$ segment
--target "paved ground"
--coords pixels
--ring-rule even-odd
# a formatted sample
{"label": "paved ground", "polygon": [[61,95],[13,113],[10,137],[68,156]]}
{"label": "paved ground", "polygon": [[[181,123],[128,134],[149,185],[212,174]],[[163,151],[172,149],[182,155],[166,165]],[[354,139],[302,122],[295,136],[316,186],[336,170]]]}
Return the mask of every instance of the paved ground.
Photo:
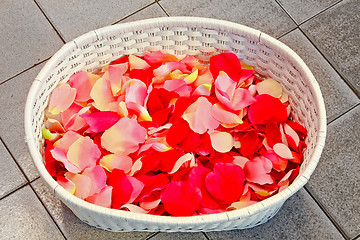
{"label": "paved ground", "polygon": [[[356,0],[319,0],[315,1],[297,0],[162,0],[158,2],[151,0],[113,0],[101,1],[71,0],[8,0],[0,2],[0,135],[0,239],[198,239],[357,239],[360,235],[360,86],[360,28],[360,2]],[[308,184],[288,201],[276,216],[267,223],[249,230],[220,232],[175,234],[157,233],[113,233],[94,229],[79,221],[43,184],[33,164],[24,141],[23,113],[26,96],[32,82],[46,61],[66,42],[86,32],[103,26],[147,18],[173,16],[179,15],[210,17],[232,21],[258,29],[284,42],[300,55],[313,72],[321,87],[327,109],[328,129],[327,142],[319,164]]]}

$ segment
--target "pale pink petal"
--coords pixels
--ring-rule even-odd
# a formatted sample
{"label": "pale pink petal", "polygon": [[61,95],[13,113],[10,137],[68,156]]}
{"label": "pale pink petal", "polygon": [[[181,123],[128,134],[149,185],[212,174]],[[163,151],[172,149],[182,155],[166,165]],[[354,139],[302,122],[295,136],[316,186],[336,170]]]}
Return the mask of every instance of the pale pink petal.
{"label": "pale pink petal", "polygon": [[69,84],[63,84],[58,86],[52,91],[52,92],[50,96],[48,108],[49,112],[53,114],[58,114],[66,110],[74,102],[76,95],[76,89],[72,88],[71,88]]}
{"label": "pale pink petal", "polygon": [[95,166],[84,169],[83,175],[88,176],[91,180],[91,189],[89,194],[90,196],[94,194],[98,193],[105,187],[106,183],[107,176],[104,169],[101,167],[97,165]]}
{"label": "pale pink petal", "polygon": [[242,119],[237,115],[225,109],[220,103],[217,103],[212,106],[211,111],[212,115],[215,119],[221,123],[229,124],[233,126],[231,127],[234,127],[242,123]]}
{"label": "pale pink petal", "polygon": [[144,106],[146,95],[147,97],[147,87],[143,81],[132,79],[127,82],[126,88],[125,103],[127,103],[131,102],[139,104],[140,106]]}
{"label": "pale pink petal", "polygon": [[234,156],[233,164],[234,163],[236,165],[241,166],[239,167],[244,168],[246,162],[251,160],[248,159],[248,158],[241,156]]}
{"label": "pale pink petal", "polygon": [[255,98],[252,96],[249,90],[241,88],[237,88],[235,91],[233,96],[231,100],[231,108],[234,110],[240,110],[246,107],[247,107],[253,103],[256,102]]}
{"label": "pale pink petal", "polygon": [[158,76],[164,76],[169,74],[176,69],[178,69],[183,72],[187,71],[185,70],[187,69],[185,64],[181,62],[166,62],[159,67],[153,71],[155,77]]}
{"label": "pale pink petal", "polygon": [[125,155],[111,154],[103,156],[100,160],[99,165],[104,168],[110,172],[112,172],[112,171],[114,168],[122,170],[126,173],[130,172],[132,167],[132,160],[129,156]]}
{"label": "pale pink petal", "polygon": [[151,135],[155,133],[157,133],[164,130],[168,130],[172,125],[172,123],[168,123],[164,125],[157,128],[152,127],[148,128],[148,134]]}
{"label": "pale pink petal", "polygon": [[58,120],[50,118],[46,119],[45,123],[45,127],[51,131],[55,131],[60,133],[64,133],[66,131],[65,129]]}
{"label": "pale pink petal", "polygon": [[219,122],[212,116],[211,111],[212,104],[204,97],[199,97],[197,100],[186,109],[182,117],[185,120],[189,123],[191,129],[195,132],[201,134],[205,133],[208,130],[213,130],[219,126]]}
{"label": "pale pink petal", "polygon": [[102,111],[107,111],[109,108],[109,104],[113,102],[116,102],[116,98],[112,95],[112,91],[111,89],[110,82],[104,78],[99,78],[101,79],[97,80],[92,89],[90,95],[91,97],[94,101],[94,106],[98,109]]}
{"label": "pale pink petal", "polygon": [[58,147],[60,149],[66,154],[68,151],[70,147],[74,142],[83,137],[79,134],[73,131],[67,131],[63,136],[63,137],[56,142],[54,143],[54,147]]}
{"label": "pale pink petal", "polygon": [[210,137],[212,146],[216,151],[223,153],[229,152],[232,148],[234,144],[234,140],[231,134],[226,132],[214,131],[213,132],[209,132]]}
{"label": "pale pink petal", "polygon": [[298,135],[290,126],[285,123],[284,126],[284,132],[291,137],[294,141],[296,145],[297,148],[299,145],[300,139]]}
{"label": "pale pink petal", "polygon": [[76,114],[73,117],[68,123],[65,127],[68,130],[76,131],[80,131],[84,129],[88,126],[87,121],[83,118],[79,116],[87,112],[90,108],[91,107],[84,107]]}
{"label": "pale pink petal", "polygon": [[256,85],[252,85],[254,84],[250,85],[248,89],[250,93],[253,97],[256,95]]}
{"label": "pale pink petal", "polygon": [[282,95],[283,89],[281,84],[275,80],[271,78],[268,78],[263,81],[256,84],[256,89],[259,95],[260,94],[267,94],[272,96],[276,98],[280,98]]}
{"label": "pale pink petal", "polygon": [[118,104],[118,111],[117,111],[121,118],[122,117],[128,117],[128,111],[125,101],[120,101]]}
{"label": "pale pink petal", "polygon": [[187,85],[186,81],[179,79],[172,79],[164,82],[164,89],[178,93],[181,96],[185,97],[189,97],[192,89],[192,87]]}
{"label": "pale pink petal", "polygon": [[251,205],[256,203],[259,201],[247,200],[239,200],[241,201],[234,202],[229,206],[225,209],[228,211],[240,209]]}
{"label": "pale pink petal", "polygon": [[210,96],[211,92],[211,89],[212,85],[208,84],[204,84],[200,85],[196,88],[195,89],[192,93],[191,95],[194,99],[195,98],[199,96]]}
{"label": "pale pink petal", "polygon": [[87,102],[90,98],[90,93],[92,88],[96,81],[100,78],[99,76],[85,71],[81,71],[72,75],[69,80],[69,83],[71,87],[76,89],[77,91],[75,100],[81,102]]}
{"label": "pale pink petal", "polygon": [[130,203],[122,205],[120,209],[126,209],[130,211],[131,212],[142,213],[144,214],[150,212],[136,205],[132,204],[128,204]]}
{"label": "pale pink petal", "polygon": [[273,150],[269,150],[264,154],[264,158],[265,157],[271,161],[273,165],[273,168],[278,171],[285,171],[285,170],[287,166],[288,161],[287,159],[283,159],[277,156]]}
{"label": "pale pink petal", "polygon": [[222,102],[226,107],[228,103],[223,101],[226,100],[224,99],[231,101],[232,98],[234,94],[236,86],[236,82],[229,77],[225,72],[221,71],[220,71],[218,76],[215,81],[215,86],[217,91],[216,92],[215,90],[216,96],[220,102]]}
{"label": "pale pink petal", "polygon": [[142,208],[146,210],[150,210],[154,209],[159,205],[161,201],[160,196],[159,198],[154,200],[148,201],[145,200],[140,202],[139,205]]}
{"label": "pale pink petal", "polygon": [[145,128],[138,124],[136,120],[123,117],[117,123],[110,128],[105,131],[102,136],[101,139],[102,146],[107,150],[113,153],[122,155],[126,155],[130,153],[134,152],[139,149],[139,144],[144,142],[147,134]]}
{"label": "pale pink petal", "polygon": [[167,173],[172,174],[179,170],[182,165],[186,162],[194,160],[194,155],[191,153],[187,153],[185,154],[178,159],[175,163],[171,171]]}
{"label": "pale pink petal", "polygon": [[111,186],[104,186],[99,193],[91,195],[85,199],[86,201],[102,207],[110,208],[111,206],[112,191],[113,187]]}
{"label": "pale pink petal", "polygon": [[76,193],[75,192],[75,184],[73,182],[66,178],[61,176],[58,176],[56,181],[59,185],[72,194]]}
{"label": "pale pink petal", "polygon": [[264,184],[272,184],[274,183],[274,179],[272,178],[270,174],[269,174],[272,168],[272,163],[269,159],[259,156],[261,157],[256,157],[252,160],[246,162],[244,166],[244,170],[246,178],[247,181],[263,185]]}
{"label": "pale pink petal", "polygon": [[126,103],[127,110],[131,110],[137,113],[139,122],[144,121],[152,121],[152,118],[148,112],[146,108],[136,103],[132,102],[127,102],[129,103]]}
{"label": "pale pink petal", "polygon": [[144,70],[150,67],[150,65],[144,60],[134,55],[130,54],[129,56],[129,60],[130,70],[135,69],[142,69]]}
{"label": "pale pink petal", "polygon": [[273,149],[276,154],[282,158],[287,159],[292,159],[294,158],[291,152],[291,151],[285,144],[281,143],[276,143],[275,145],[274,143]]}
{"label": "pale pink petal", "polygon": [[286,137],[283,126],[281,123],[279,126],[279,131],[280,129],[282,143],[286,145],[287,147],[288,145],[287,139]]}
{"label": "pale pink petal", "polygon": [[138,197],[142,191],[144,187],[144,183],[143,183],[139,180],[134,177],[129,176],[128,179],[133,188],[133,190],[132,192],[129,200],[128,203],[132,203]]}
{"label": "pale pink petal", "polygon": [[69,161],[66,156],[66,152],[65,154],[60,148],[56,147],[54,149],[50,150],[51,153],[54,159],[55,159],[62,162],[67,170],[70,172],[74,173],[78,173],[82,171],[76,166]]}
{"label": "pale pink petal", "polygon": [[136,160],[132,166],[131,171],[126,175],[131,176],[133,176],[138,172],[141,170],[142,166],[142,160],[141,162],[142,157],[140,157],[140,158]]}
{"label": "pale pink petal", "polygon": [[279,100],[283,103],[287,102],[289,100],[289,96],[284,90],[281,97]]}
{"label": "pale pink petal", "polygon": [[74,142],[70,147],[66,155],[68,160],[73,164],[78,167],[81,171],[88,167],[90,167],[95,166],[97,161],[100,157],[101,156],[101,152],[96,144],[94,144],[93,140],[88,137],[83,137]]}
{"label": "pale pink petal", "polygon": [[268,197],[277,191],[277,189],[273,190],[268,190],[258,185],[253,183],[249,183],[250,188],[259,196],[264,198]]}
{"label": "pale pink petal", "polygon": [[124,83],[127,79],[123,76],[126,71],[127,71],[128,67],[128,63],[121,63],[119,64],[109,65],[108,69],[109,75],[109,79],[112,92],[113,96],[118,96],[118,95],[121,90]]}
{"label": "pale pink petal", "polygon": [[91,186],[91,179],[87,176],[85,175],[68,172],[66,172],[64,176],[75,184],[75,190],[74,195],[78,197],[79,198],[84,199],[90,196]]}
{"label": "pale pink petal", "polygon": [[82,106],[76,103],[73,103],[72,105],[60,114],[61,120],[62,123],[65,128],[72,125],[75,119],[75,117],[79,111],[83,108]]}

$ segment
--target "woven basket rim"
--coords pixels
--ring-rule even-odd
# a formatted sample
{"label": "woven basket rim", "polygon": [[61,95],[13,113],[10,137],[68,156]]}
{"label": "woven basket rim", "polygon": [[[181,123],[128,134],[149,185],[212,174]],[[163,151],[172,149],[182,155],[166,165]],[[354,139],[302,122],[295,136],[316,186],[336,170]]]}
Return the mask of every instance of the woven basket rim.
{"label": "woven basket rim", "polygon": [[[118,217],[140,221],[164,224],[178,224],[189,223],[190,219],[194,225],[227,221],[243,218],[257,213],[271,207],[282,203],[304,186],[315,169],[318,162],[325,143],[326,133],[326,113],[323,98],[319,86],[310,70],[299,56],[291,49],[284,44],[262,32],[243,25],[227,21],[207,18],[193,17],[163,17],[118,24],[101,28],[84,34],[73,40],[67,43],[55,53],[38,74],[29,91],[26,102],[24,119],[25,121],[25,138],[31,155],[36,167],[44,181],[65,204],[70,203],[87,210],[106,215],[110,217]],[[184,217],[165,216],[161,216],[137,213],[107,208],[92,204],[78,198],[67,191],[63,188],[50,176],[45,167],[40,152],[36,149],[32,133],[31,118],[33,104],[35,101],[35,95],[41,86],[44,76],[56,66],[59,57],[70,52],[77,47],[75,42],[81,42],[98,36],[98,33],[116,30],[120,30],[124,32],[135,27],[150,27],[165,26],[178,23],[179,27],[195,26],[194,24],[200,27],[210,27],[234,30],[244,31],[258,39],[259,43],[264,43],[278,50],[298,63],[303,73],[303,77],[309,79],[309,86],[314,92],[316,101],[315,103],[319,110],[319,132],[314,151],[310,158],[309,163],[304,172],[295,179],[292,184],[282,191],[269,198],[247,207],[240,209],[227,212]]]}

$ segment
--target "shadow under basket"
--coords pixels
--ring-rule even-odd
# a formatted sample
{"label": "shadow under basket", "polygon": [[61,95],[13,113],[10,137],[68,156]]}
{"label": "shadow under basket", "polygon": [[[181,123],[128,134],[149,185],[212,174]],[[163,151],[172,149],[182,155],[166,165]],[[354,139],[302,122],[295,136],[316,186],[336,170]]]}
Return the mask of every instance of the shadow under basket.
{"label": "shadow under basket", "polygon": [[[150,19],[105,27],[85,34],[66,44],[48,61],[34,81],[28,94],[25,111],[25,128],[27,144],[34,162],[42,178],[61,201],[73,211],[75,215],[88,224],[99,228],[111,231],[153,231],[176,232],[217,231],[250,228],[266,222],[276,214],[286,200],[304,186],[313,172],[319,160],[325,142],[326,132],[326,115],[323,99],[318,84],[309,69],[296,53],[279,41],[257,30],[230,22],[212,19],[189,17],[168,17],[162,18]],[[299,174],[290,186],[279,193],[263,201],[241,209],[222,213],[184,217],[157,216],[105,208],[89,203],[74,196],[59,185],[50,175],[45,168],[43,157],[43,139],[40,131],[44,124],[44,111],[48,102],[49,95],[58,83],[67,81],[72,74],[78,71],[96,69],[124,55],[131,54],[142,55],[146,52],[160,50],[181,57],[187,55],[193,55],[206,64],[212,55],[224,52],[234,52],[241,61],[254,67],[255,71],[265,76],[269,76],[280,82],[288,94],[292,110],[291,115],[294,121],[301,123],[308,130],[308,136],[306,140],[307,148],[304,154],[304,161],[301,166]]]}

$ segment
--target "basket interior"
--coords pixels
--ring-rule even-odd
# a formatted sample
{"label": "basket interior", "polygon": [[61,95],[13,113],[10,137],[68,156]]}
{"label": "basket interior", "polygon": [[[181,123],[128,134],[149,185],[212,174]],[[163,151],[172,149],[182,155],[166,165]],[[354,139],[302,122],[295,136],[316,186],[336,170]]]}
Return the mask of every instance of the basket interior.
{"label": "basket interior", "polygon": [[[231,24],[227,22],[196,21],[160,20],[146,21],[112,26],[90,32],[68,43],[53,56],[36,78],[28,99],[29,110],[26,114],[28,118],[27,131],[27,140],[30,144],[39,153],[43,152],[41,129],[44,122],[44,111],[48,102],[49,95],[59,82],[66,82],[73,73],[84,70],[92,70],[107,64],[120,57],[128,54],[143,55],[145,52],[159,50],[179,56],[193,55],[203,62],[208,62],[211,56],[218,53],[231,51],[236,54],[241,61],[254,67],[257,72],[263,75],[271,77],[282,83],[289,96],[292,109],[291,114],[294,120],[302,124],[308,131],[306,142],[308,146],[304,155],[304,161],[301,167],[299,176],[304,173],[311,161],[315,161],[315,167],[318,160],[313,158],[314,151],[319,143],[318,139],[324,130],[324,109],[321,94],[317,84],[305,65],[297,55],[284,45],[258,31],[235,24]],[[42,162],[42,158],[38,157],[35,162]]]}

